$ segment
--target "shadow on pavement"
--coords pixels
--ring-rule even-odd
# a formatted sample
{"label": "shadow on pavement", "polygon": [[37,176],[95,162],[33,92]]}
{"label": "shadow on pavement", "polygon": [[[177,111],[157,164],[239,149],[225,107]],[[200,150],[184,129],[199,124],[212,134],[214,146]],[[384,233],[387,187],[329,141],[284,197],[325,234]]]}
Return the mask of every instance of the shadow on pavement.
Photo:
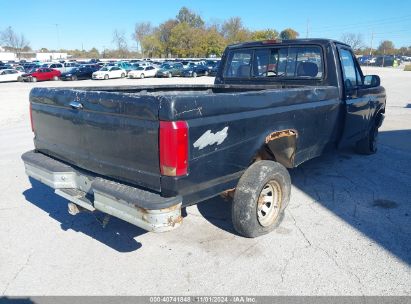
{"label": "shadow on pavement", "polygon": [[[369,156],[357,155],[350,151],[332,152],[315,159],[309,161],[290,171],[293,185],[310,197],[310,200],[303,201],[302,204],[314,203],[326,208],[374,242],[381,246],[411,266],[411,152],[411,147],[405,146],[405,151],[398,151],[397,146],[411,140],[411,130],[380,132],[381,145],[378,152],[374,155]],[[52,189],[31,178],[32,187],[23,193],[28,201],[47,212],[50,216],[60,222],[63,230],[71,229],[85,234],[120,252],[128,252],[138,250],[142,245],[133,238],[146,233],[142,229],[121,220],[112,217],[110,222],[104,230],[100,224],[96,222],[92,214],[80,214],[73,217],[66,212],[66,200],[54,194]],[[231,220],[231,204],[220,197],[216,197],[198,204],[198,210],[207,221],[219,228],[236,235]],[[315,233],[314,229],[310,232]]]}
{"label": "shadow on pavement", "polygon": [[[361,233],[411,266],[411,153],[398,152],[396,146],[405,141],[411,142],[411,130],[381,132],[380,140],[381,144],[377,154],[369,156],[358,155],[351,151],[332,152],[315,159],[309,161],[290,171],[293,185],[310,197],[310,199],[299,203],[308,204],[313,201],[332,212]],[[231,233],[235,233],[231,221],[231,204],[226,202],[221,197],[216,197],[198,205],[199,212],[212,224]],[[411,147],[406,151],[411,152]],[[315,233],[314,229],[310,232]]]}
{"label": "shadow on pavement", "polygon": [[[67,205],[68,201],[54,193],[53,189],[31,178],[30,179],[32,187],[22,193],[27,201],[47,212],[49,216],[61,223],[61,227],[64,231],[69,229],[83,233],[93,238],[119,252],[130,252],[139,249],[142,245],[133,238],[137,237],[147,232],[146,231],[112,216],[109,223],[104,229],[92,213],[81,213],[75,216],[70,215],[67,210]],[[98,212],[96,216],[102,219],[104,214]]]}

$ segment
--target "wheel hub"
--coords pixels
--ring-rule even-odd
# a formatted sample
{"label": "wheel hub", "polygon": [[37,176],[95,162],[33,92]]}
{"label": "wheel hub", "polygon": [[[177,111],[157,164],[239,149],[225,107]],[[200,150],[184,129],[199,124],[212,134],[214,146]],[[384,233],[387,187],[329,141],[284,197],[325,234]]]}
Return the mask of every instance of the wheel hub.
{"label": "wheel hub", "polygon": [[258,200],[257,210],[257,214],[258,220],[261,225],[265,227],[270,226],[277,218],[280,212],[281,206],[281,189],[279,184],[274,181],[269,181],[263,188],[260,193]]}

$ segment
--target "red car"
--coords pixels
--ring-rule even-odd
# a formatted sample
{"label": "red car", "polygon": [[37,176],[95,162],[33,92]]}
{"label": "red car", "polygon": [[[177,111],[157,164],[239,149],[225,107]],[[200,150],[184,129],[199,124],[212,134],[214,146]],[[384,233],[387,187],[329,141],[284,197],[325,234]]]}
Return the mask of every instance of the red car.
{"label": "red car", "polygon": [[37,82],[35,81],[55,80],[59,80],[61,73],[60,71],[48,68],[36,68],[29,72],[29,73],[22,75],[23,80],[26,81]]}

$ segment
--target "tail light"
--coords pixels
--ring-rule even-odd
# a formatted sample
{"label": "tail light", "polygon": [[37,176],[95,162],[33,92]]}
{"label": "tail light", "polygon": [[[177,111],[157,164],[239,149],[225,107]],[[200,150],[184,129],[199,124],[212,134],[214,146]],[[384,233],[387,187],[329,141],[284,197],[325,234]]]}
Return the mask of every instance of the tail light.
{"label": "tail light", "polygon": [[188,166],[188,127],[186,121],[160,121],[159,137],[160,171],[162,175],[171,176],[179,176],[187,174]]}
{"label": "tail light", "polygon": [[30,102],[29,111],[30,118],[31,128],[32,132],[34,132],[34,127],[32,113],[32,105]]}

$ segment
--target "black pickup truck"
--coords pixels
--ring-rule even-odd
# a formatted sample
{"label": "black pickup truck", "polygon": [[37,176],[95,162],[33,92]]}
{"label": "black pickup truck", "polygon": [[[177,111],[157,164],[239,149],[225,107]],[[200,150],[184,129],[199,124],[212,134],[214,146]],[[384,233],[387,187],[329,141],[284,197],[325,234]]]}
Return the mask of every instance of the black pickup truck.
{"label": "black pickup truck", "polygon": [[322,39],[304,39],[285,41],[263,41],[230,45],[224,52],[214,85],[166,86],[134,86],[79,88],[33,88],[30,94],[31,117],[35,149],[25,153],[22,157],[28,175],[55,189],[56,193],[68,199],[70,213],[77,213],[80,209],[99,210],[122,219],[150,231],[167,231],[182,223],[181,208],[207,199],[227,191],[233,194],[232,217],[234,227],[239,234],[248,237],[255,237],[271,231],[279,224],[290,197],[291,183],[287,168],[292,168],[329,150],[351,145],[364,154],[376,153],[378,129],[384,118],[386,95],[377,75],[364,76],[350,47],[337,41]]}

